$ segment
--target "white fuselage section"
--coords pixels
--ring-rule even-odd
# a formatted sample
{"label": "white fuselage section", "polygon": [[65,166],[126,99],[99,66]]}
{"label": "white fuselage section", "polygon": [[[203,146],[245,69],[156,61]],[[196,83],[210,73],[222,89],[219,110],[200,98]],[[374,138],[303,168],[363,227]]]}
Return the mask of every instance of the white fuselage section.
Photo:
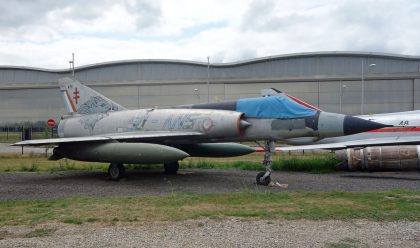
{"label": "white fuselage section", "polygon": [[389,127],[351,135],[319,139],[308,137],[287,139],[286,143],[294,145],[326,144],[343,142],[355,140],[372,139],[376,138],[393,137],[397,137],[420,136],[420,110],[412,111],[379,114],[369,115],[365,115],[355,116],[367,120],[369,120],[388,125],[392,125],[397,127]]}

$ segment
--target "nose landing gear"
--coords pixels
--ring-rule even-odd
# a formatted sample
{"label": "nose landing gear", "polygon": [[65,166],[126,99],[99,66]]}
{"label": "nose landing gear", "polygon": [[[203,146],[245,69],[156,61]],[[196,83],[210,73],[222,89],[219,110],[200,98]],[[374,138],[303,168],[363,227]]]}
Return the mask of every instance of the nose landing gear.
{"label": "nose landing gear", "polygon": [[271,156],[275,151],[275,145],[274,141],[270,140],[266,141],[263,148],[264,148],[264,159],[261,163],[266,167],[266,171],[258,173],[256,177],[256,182],[258,185],[262,185],[267,186],[269,185],[271,181],[271,177],[270,177],[272,170],[272,163]]}

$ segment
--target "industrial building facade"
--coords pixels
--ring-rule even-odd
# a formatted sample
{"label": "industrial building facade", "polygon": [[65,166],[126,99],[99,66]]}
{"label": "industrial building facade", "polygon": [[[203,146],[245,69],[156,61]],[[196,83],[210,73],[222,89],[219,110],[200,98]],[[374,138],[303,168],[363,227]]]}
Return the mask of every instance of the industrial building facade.
{"label": "industrial building facade", "polygon": [[[420,109],[420,57],[375,53],[326,52],[322,53],[308,53],[274,56],[233,63],[210,64],[197,62],[170,60],[143,60],[121,61],[89,65],[75,68],[74,75],[76,79],[98,91],[122,105],[130,109],[211,102],[259,96],[261,88],[275,88],[297,97],[326,111],[343,113],[352,115],[401,111]],[[62,77],[73,77],[70,70],[51,70],[35,68],[8,66],[0,66],[0,125],[9,125],[14,123],[44,121],[51,118],[58,120],[60,116],[67,112],[60,95],[57,80]]]}

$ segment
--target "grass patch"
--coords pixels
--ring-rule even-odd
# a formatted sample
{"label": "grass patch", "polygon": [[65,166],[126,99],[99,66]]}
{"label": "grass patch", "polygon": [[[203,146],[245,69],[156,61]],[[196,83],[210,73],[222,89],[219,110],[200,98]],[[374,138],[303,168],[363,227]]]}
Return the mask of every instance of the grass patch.
{"label": "grass patch", "polygon": [[55,172],[59,171],[78,170],[98,170],[105,171],[109,168],[107,163],[101,163],[83,162],[66,159],[62,159],[57,161],[52,161],[48,160],[45,154],[40,154],[28,153],[26,154],[0,154],[0,172],[4,172],[23,171],[27,172],[44,171]]}
{"label": "grass patch", "polygon": [[24,235],[25,238],[29,238],[40,237],[50,236],[52,234],[56,231],[56,229],[40,228],[38,228]]}
{"label": "grass patch", "polygon": [[318,156],[311,155],[307,156],[292,156],[284,157],[274,161],[273,166],[273,170],[286,171],[301,171],[315,173],[325,173],[335,171],[335,165],[340,162],[337,158],[329,154],[328,155]]}
{"label": "grass patch", "polygon": [[94,222],[98,221],[98,218],[94,217],[89,217],[89,219],[88,217],[86,221],[89,222]]}
{"label": "grass patch", "polygon": [[64,219],[63,220],[62,222],[64,223],[71,224],[79,224],[77,225],[83,224],[83,221],[77,218],[72,217],[69,217]]}
{"label": "grass patch", "polygon": [[[326,173],[335,171],[335,165],[341,162],[332,154],[327,153],[325,154],[297,155],[278,155],[274,156],[272,167],[273,171],[296,171],[316,173]],[[236,158],[234,160],[230,158],[229,159],[191,158],[185,160],[179,165],[184,169],[229,169],[234,168],[244,170],[252,170],[256,171],[265,169],[263,165],[261,164],[262,154],[252,154]]]}
{"label": "grass patch", "polygon": [[327,246],[329,248],[351,248],[364,247],[368,247],[367,245],[363,245],[363,247],[357,239],[347,238],[345,238],[336,243],[328,243]]}
{"label": "grass patch", "polygon": [[[38,171],[38,165],[35,163],[33,163],[29,165],[22,164],[20,167],[20,171],[24,171],[33,172]],[[8,169],[10,172],[10,168],[7,168],[6,168],[6,170]]]}
{"label": "grass patch", "polygon": [[[338,220],[365,219],[377,221],[395,221],[399,220],[420,221],[420,191],[399,191],[354,193],[350,192],[292,192],[270,193],[254,191],[247,191],[238,193],[196,194],[175,194],[159,196],[113,197],[81,197],[46,200],[32,200],[4,201],[0,202],[0,226],[24,224],[30,225],[53,221],[57,221],[72,224],[82,224],[86,222],[97,222],[111,225],[120,222],[138,222],[173,221],[205,217],[216,218],[225,216],[261,218],[265,219],[278,218],[283,219]],[[389,195],[398,196],[390,198]]]}
{"label": "grass patch", "polygon": [[[75,170],[86,170],[90,171],[95,170],[107,171],[109,163],[101,163],[83,162],[66,159],[62,159],[57,161],[49,161],[44,154],[37,154],[29,153],[27,154],[0,154],[0,172],[21,171],[48,171],[53,172]],[[286,171],[299,171],[315,173],[324,173],[334,171],[335,164],[339,162],[332,154],[327,153],[323,154],[297,155],[273,155],[273,170]],[[265,169],[261,163],[263,153],[255,153],[249,155],[231,158],[187,158],[180,163],[180,169],[231,169],[252,170],[256,171]],[[159,164],[155,165],[143,165],[125,164],[127,170],[162,170],[163,166]]]}
{"label": "grass patch", "polygon": [[[21,132],[8,132],[10,133],[4,132],[0,132],[0,143],[9,143],[21,141]],[[49,128],[44,132],[32,132],[32,139],[46,139],[51,138],[51,133],[49,132]]]}
{"label": "grass patch", "polygon": [[13,142],[17,142],[21,140],[21,133],[19,132],[8,132],[10,133],[4,132],[0,132],[0,142],[9,142],[9,143]]}
{"label": "grass patch", "polygon": [[[0,132],[0,143],[12,143],[21,141],[21,132]],[[32,139],[42,139],[51,138],[51,136],[50,129],[48,128],[43,132],[37,132],[33,131],[32,134]]]}
{"label": "grass patch", "polygon": [[124,165],[127,171],[128,170],[158,170],[162,170],[163,166],[164,165],[158,164],[151,164],[147,165],[137,164],[126,164]]}

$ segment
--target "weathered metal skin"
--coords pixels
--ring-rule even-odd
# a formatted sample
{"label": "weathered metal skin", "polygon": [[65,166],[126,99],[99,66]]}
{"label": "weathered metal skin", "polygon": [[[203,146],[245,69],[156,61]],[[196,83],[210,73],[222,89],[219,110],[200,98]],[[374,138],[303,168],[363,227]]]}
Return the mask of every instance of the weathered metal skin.
{"label": "weathered metal skin", "polygon": [[331,137],[340,136],[344,135],[344,123],[345,115],[342,115],[325,112],[321,112],[319,116],[318,123],[318,127],[319,137]]}
{"label": "weathered metal skin", "polygon": [[58,128],[60,137],[75,137],[129,132],[138,131],[195,131],[202,132],[206,137],[211,138],[240,136],[248,124],[241,122],[242,114],[238,112],[218,110],[167,109],[142,109],[140,110],[132,110],[76,116],[61,121]]}
{"label": "weathered metal skin", "polygon": [[344,161],[338,165],[337,169],[341,170],[360,171],[413,171],[417,170],[420,171],[420,146],[384,146],[380,147],[368,147],[361,149],[350,148],[345,150],[340,150],[335,152],[338,157]]}
{"label": "weathered metal skin", "polygon": [[55,159],[59,159],[63,157],[69,158],[75,160],[93,162],[126,163],[138,163],[147,164],[164,163],[181,160],[189,156],[189,154],[181,150],[171,147],[157,144],[143,143],[127,143],[111,142],[109,143],[99,143],[77,144],[72,144],[62,145],[54,149],[54,155]]}
{"label": "weathered metal skin", "polygon": [[[193,141],[210,142],[243,141],[268,140],[281,140],[298,137],[308,137],[325,138],[346,135],[346,124],[364,120],[339,114],[325,112],[321,112],[308,118],[284,119],[271,119],[249,118],[244,117],[242,113],[234,111],[222,110],[198,109],[143,109],[141,110],[130,110],[114,112],[85,115],[75,115],[69,118],[64,118],[59,124],[58,131],[59,137],[78,137],[105,134],[109,134],[139,131],[195,131],[202,132],[203,136]],[[186,143],[190,143],[184,139],[176,142]]]}
{"label": "weathered metal skin", "polygon": [[[291,139],[298,137],[305,139],[310,138],[311,141],[326,138],[348,135],[378,128],[384,127],[384,125],[355,117],[321,111],[316,111],[313,115],[299,118],[288,118],[284,119],[280,118],[267,119],[257,118],[251,118],[245,114],[243,119],[252,124],[247,128],[244,136],[236,139],[234,141],[255,140],[284,140]],[[187,108],[192,109],[207,109],[224,110],[237,111],[237,101],[226,101],[228,102],[210,103],[196,104],[177,106],[171,108],[183,109]]]}
{"label": "weathered metal skin", "polygon": [[355,133],[349,128],[356,126],[357,132],[364,128],[368,130],[384,127],[384,125],[371,122],[354,117],[339,114],[324,112],[320,112],[315,115],[307,118],[295,119],[265,119],[243,118],[252,125],[246,129],[244,137],[238,139],[239,141],[248,140],[283,140],[296,138],[300,138],[314,140],[331,137],[347,135]]}

